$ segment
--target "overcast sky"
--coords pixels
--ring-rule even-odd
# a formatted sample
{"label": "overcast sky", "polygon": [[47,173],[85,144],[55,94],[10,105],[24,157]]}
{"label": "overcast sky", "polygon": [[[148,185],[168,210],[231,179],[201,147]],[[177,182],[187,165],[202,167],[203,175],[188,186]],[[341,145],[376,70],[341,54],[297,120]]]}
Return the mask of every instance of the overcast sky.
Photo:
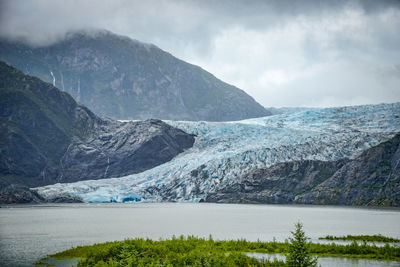
{"label": "overcast sky", "polygon": [[264,106],[304,106],[323,107],[400,101],[400,1],[371,0],[367,1],[344,1],[340,0],[320,1],[241,1],[227,0],[209,1],[117,0],[111,1],[87,0],[72,1],[40,0],[34,1],[14,0],[0,2],[0,35],[15,38],[25,38],[37,45],[49,44],[63,37],[67,31],[91,28],[103,28],[142,41],[154,44],[179,58],[202,67],[219,78],[244,90]]}

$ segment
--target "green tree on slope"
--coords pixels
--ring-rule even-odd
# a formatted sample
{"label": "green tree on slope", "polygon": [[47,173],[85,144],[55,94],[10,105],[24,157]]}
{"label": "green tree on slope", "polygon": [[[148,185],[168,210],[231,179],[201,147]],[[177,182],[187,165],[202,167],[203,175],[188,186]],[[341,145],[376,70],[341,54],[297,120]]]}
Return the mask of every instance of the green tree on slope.
{"label": "green tree on slope", "polygon": [[310,245],[306,236],[302,228],[304,226],[299,222],[295,224],[295,231],[290,233],[292,233],[292,237],[290,238],[289,253],[287,257],[287,262],[288,266],[298,267],[313,266],[317,266],[317,258],[310,255],[310,248],[309,250]]}

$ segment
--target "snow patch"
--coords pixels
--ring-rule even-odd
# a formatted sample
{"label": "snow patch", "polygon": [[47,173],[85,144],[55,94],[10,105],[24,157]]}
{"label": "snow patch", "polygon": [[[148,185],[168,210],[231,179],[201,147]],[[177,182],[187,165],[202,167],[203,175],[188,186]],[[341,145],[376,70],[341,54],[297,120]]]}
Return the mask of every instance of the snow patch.
{"label": "snow patch", "polygon": [[50,73],[53,79],[53,85],[55,88],[56,84],[56,80],[54,75],[52,71],[50,71]]}

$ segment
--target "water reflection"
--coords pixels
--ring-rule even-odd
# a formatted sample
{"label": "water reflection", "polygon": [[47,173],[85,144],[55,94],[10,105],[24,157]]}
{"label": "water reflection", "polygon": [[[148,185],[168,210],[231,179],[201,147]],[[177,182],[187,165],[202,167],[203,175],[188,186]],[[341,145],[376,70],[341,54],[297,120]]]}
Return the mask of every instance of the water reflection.
{"label": "water reflection", "polygon": [[[318,257],[318,264],[323,267],[335,267],[339,266],[344,267],[364,266],[379,267],[391,267],[400,266],[400,262],[390,261],[382,261],[374,260],[345,258],[333,257]],[[252,253],[245,253],[249,256],[259,259],[268,259],[272,260],[276,259],[280,260],[284,260],[286,259],[285,255],[279,254],[274,254]]]}

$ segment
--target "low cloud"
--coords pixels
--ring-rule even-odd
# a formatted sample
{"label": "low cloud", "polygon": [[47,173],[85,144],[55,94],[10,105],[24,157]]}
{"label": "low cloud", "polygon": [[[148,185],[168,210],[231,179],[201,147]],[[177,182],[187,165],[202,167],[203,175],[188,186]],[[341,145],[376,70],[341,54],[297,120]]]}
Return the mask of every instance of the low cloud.
{"label": "low cloud", "polygon": [[333,106],[400,101],[400,8],[399,1],[340,1],[194,1],[155,1],[130,1],[126,0],[106,1],[65,1],[43,0],[27,1],[0,1],[0,36],[16,39],[24,39],[35,45],[47,45],[63,38],[68,31],[95,28],[102,28],[146,42],[152,43],[182,59],[201,66],[223,80],[243,89],[265,106]]}

